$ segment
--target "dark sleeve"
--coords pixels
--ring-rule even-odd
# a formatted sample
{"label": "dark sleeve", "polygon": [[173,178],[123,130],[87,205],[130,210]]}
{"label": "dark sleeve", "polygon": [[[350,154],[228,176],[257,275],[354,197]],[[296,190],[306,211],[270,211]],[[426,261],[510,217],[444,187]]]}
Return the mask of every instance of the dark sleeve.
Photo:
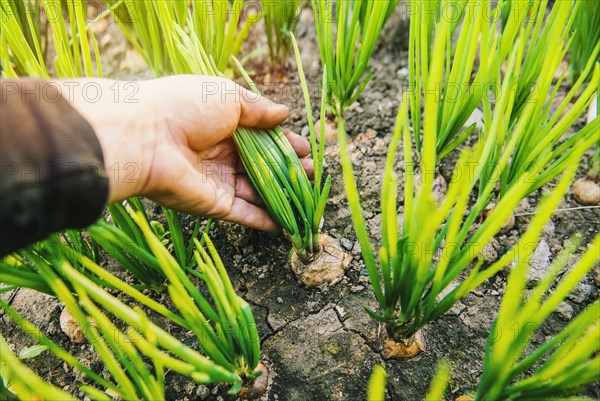
{"label": "dark sleeve", "polygon": [[60,87],[45,81],[28,79],[24,80],[0,80],[0,176],[0,257],[41,239],[51,233],[67,228],[82,228],[92,223],[100,216],[108,196],[108,182],[105,172],[101,147],[91,125],[62,97]]}

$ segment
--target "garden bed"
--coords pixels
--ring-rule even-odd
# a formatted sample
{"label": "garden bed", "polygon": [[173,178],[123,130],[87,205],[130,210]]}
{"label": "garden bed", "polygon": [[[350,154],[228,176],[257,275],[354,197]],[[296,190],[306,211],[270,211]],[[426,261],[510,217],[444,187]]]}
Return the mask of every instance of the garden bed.
{"label": "garden bed", "polygon": [[[290,244],[282,235],[263,233],[224,222],[214,223],[211,235],[228,271],[237,293],[250,303],[257,321],[263,359],[270,372],[269,385],[265,400],[365,400],[368,379],[374,365],[383,363],[388,373],[388,400],[422,400],[441,358],[448,360],[453,371],[448,400],[473,391],[481,374],[486,338],[497,313],[508,273],[501,272],[455,305],[452,310],[424,329],[427,351],[408,361],[385,361],[381,355],[381,327],[363,311],[365,306],[377,308],[356,240],[344,191],[337,143],[328,143],[326,154],[326,173],[331,175],[333,183],[325,215],[324,232],[339,240],[340,246],[354,257],[342,280],[334,286],[310,289],[297,282],[289,263]],[[375,239],[380,237],[381,217],[379,213],[382,169],[391,135],[402,88],[407,85],[405,43],[409,27],[401,23],[398,11],[389,22],[372,63],[374,76],[357,103],[347,111],[350,150],[369,229]],[[531,280],[536,281],[570,236],[580,233],[587,244],[600,228],[600,209],[578,209],[555,213],[534,256]],[[82,361],[96,370],[103,370],[89,344],[71,344],[59,328],[60,305],[53,299],[28,290],[4,294],[14,307]],[[107,78],[145,79],[151,76],[140,57],[126,43],[115,23],[98,28]],[[533,345],[538,345],[565,326],[568,321],[600,294],[600,268],[596,268],[548,320],[534,338]],[[307,135],[306,118],[296,71],[292,66],[287,72],[288,84],[272,83],[261,88],[264,94],[290,106],[291,115],[283,128]],[[318,104],[320,73],[319,54],[311,15],[304,15],[300,23],[298,38],[314,104]],[[492,261],[508,250],[525,230],[539,198],[548,189],[542,188],[515,209],[516,224],[508,233],[497,236],[494,243],[485,249],[485,259]],[[229,400],[225,386],[206,387],[169,372],[166,376],[167,400]],[[29,363],[44,378],[77,395],[80,377],[46,352]],[[33,342],[3,316],[0,322],[0,332],[17,351]],[[256,82],[262,82],[268,71],[268,59],[267,55],[252,59],[247,66]],[[441,162],[441,171],[447,180],[459,153],[455,152]],[[196,338],[180,330],[173,334],[195,348]],[[249,49],[264,45],[262,35],[253,35],[245,46]],[[586,389],[586,395],[600,399],[600,383]],[[570,194],[561,203],[560,208],[579,207]],[[192,232],[194,220],[190,217],[184,230],[188,235]],[[401,175],[403,164],[397,156],[397,170]],[[105,262],[110,271],[118,271],[118,266]],[[577,176],[586,174],[583,167]]]}

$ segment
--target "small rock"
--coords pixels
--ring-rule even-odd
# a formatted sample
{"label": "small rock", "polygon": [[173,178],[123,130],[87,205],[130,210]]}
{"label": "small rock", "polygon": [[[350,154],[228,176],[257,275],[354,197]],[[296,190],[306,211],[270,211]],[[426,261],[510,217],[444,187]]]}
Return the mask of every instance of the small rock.
{"label": "small rock", "polygon": [[573,291],[569,296],[568,298],[574,302],[580,304],[587,298],[592,291],[592,287],[588,284],[584,283],[579,283]]}
{"label": "small rock", "polygon": [[352,249],[352,254],[355,255],[359,255],[361,253],[361,249],[360,245],[358,241],[356,241]]}
{"label": "small rock", "polygon": [[600,185],[591,180],[587,179],[579,179],[573,183],[571,190],[575,199],[579,204],[592,206],[600,204]]}
{"label": "small rock", "polygon": [[367,269],[365,268],[364,268],[360,270],[360,275],[366,277],[368,277],[368,273],[369,274]]}
{"label": "small rock", "polygon": [[354,243],[350,240],[344,237],[342,237],[340,241],[341,244],[344,249],[348,251],[352,250]]}
{"label": "small rock", "polygon": [[532,255],[530,261],[530,267],[528,275],[528,279],[531,283],[535,284],[539,282],[546,274],[550,265],[550,258],[552,255],[548,243],[542,239],[538,245],[536,249]]}
{"label": "small rock", "polygon": [[464,125],[466,127],[468,127],[474,124],[475,124],[476,128],[480,128],[479,129],[483,128],[483,123],[484,113],[478,108],[476,108],[470,116]]}
{"label": "small rock", "polygon": [[279,304],[283,304],[283,299],[281,297],[277,297],[277,301]]}
{"label": "small rock", "polygon": [[[310,131],[309,127],[310,126],[306,125],[302,128],[301,132],[301,136],[305,137],[309,137]],[[317,136],[318,138],[318,135]]]}
{"label": "small rock", "polygon": [[485,245],[481,251],[481,255],[485,261],[486,262],[491,264],[492,263],[496,261],[498,257],[498,254],[492,242],[490,242]]}
{"label": "small rock", "polygon": [[397,73],[398,77],[403,78],[409,77],[408,76],[408,69],[405,67],[401,68],[397,71]]}
{"label": "small rock", "polygon": [[566,321],[570,320],[573,316],[574,312],[573,308],[567,303],[563,302],[557,307],[556,312],[561,319]]}
{"label": "small rock", "polygon": [[351,288],[351,292],[355,293],[360,292],[366,288],[362,285],[358,285],[356,286],[352,286]]}
{"label": "small rock", "polygon": [[335,308],[338,314],[342,319],[344,318],[346,313],[344,308],[338,305],[336,305]]}

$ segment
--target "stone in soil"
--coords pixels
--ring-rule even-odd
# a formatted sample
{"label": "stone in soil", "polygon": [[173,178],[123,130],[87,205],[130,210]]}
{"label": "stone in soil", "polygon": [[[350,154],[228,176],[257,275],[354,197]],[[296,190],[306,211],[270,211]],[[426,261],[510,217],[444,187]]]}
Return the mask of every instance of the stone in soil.
{"label": "stone in soil", "polygon": [[600,205],[600,185],[593,181],[586,178],[582,178],[574,182],[571,188],[573,196],[578,203],[582,205],[591,206]]}

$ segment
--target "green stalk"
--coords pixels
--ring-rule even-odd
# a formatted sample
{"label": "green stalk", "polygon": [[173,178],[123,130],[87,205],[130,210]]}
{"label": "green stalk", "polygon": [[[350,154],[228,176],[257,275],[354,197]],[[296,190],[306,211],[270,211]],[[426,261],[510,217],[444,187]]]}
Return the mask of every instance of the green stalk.
{"label": "green stalk", "polygon": [[[339,2],[335,2],[331,0],[311,0],[312,4],[319,46],[323,65],[327,67],[327,84],[331,91],[327,93],[327,102],[330,108],[336,113],[338,118],[343,117],[346,108],[356,101],[368,83],[372,75],[372,70],[367,68],[384,25],[398,3],[398,0]],[[335,21],[330,20],[335,17]]]}

